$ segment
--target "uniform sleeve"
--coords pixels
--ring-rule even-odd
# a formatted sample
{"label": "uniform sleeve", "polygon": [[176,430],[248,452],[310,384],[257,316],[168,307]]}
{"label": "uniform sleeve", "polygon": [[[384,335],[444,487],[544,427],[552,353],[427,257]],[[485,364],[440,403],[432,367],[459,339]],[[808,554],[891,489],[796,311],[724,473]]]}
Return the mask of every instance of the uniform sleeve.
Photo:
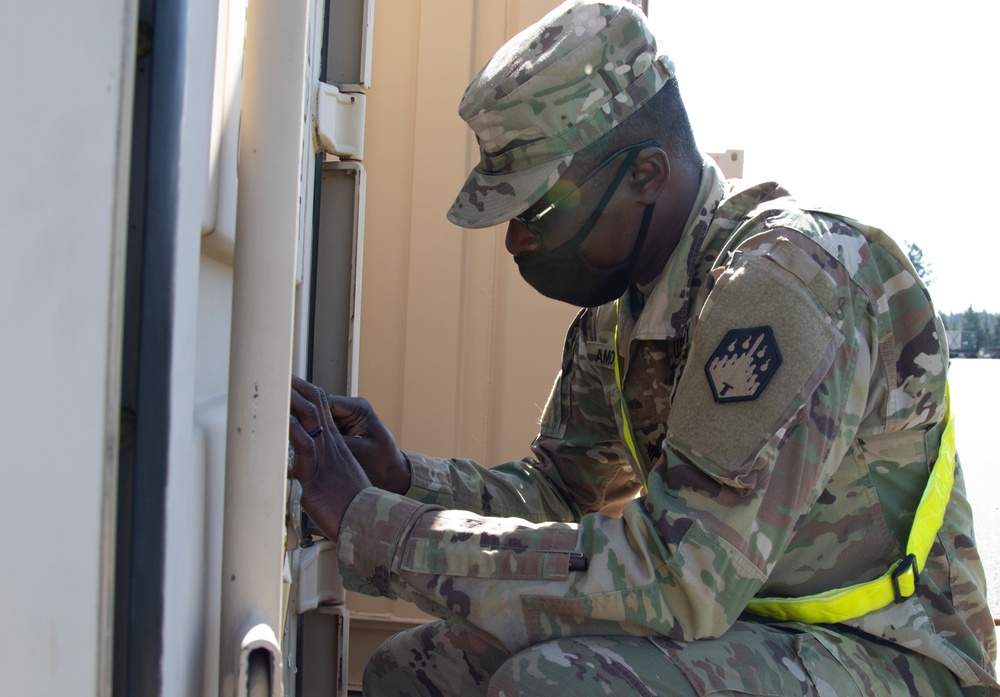
{"label": "uniform sleeve", "polygon": [[[339,553],[346,587],[410,600],[428,612],[469,625],[512,652],[558,636],[605,634],[659,635],[687,641],[722,635],[764,583],[789,542],[798,521],[807,514],[850,445],[867,400],[872,338],[866,300],[832,264],[825,267],[774,233],[746,244],[721,272],[695,324],[688,360],[675,392],[663,455],[650,474],[648,495],[629,503],[620,518],[592,512],[575,523],[538,523],[442,510],[371,488],[356,499],[345,516]],[[780,366],[763,362],[780,354]]]}
{"label": "uniform sleeve", "polygon": [[567,332],[561,367],[541,418],[539,434],[531,445],[532,457],[487,468],[471,460],[454,458],[442,459],[406,451],[411,468],[411,487],[406,496],[417,501],[449,509],[458,509],[495,517],[515,517],[536,522],[576,522],[587,512],[602,511],[617,515],[638,490],[639,483],[622,464],[626,461],[614,421],[610,418],[603,386],[586,359],[590,311],[580,313]]}

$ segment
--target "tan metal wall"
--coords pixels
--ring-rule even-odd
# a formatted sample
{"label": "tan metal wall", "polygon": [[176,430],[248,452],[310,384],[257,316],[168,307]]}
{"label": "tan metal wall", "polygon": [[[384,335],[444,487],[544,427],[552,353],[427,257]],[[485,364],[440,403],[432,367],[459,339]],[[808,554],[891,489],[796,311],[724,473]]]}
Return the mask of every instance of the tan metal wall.
{"label": "tan metal wall", "polygon": [[[434,455],[470,457],[489,465],[525,456],[558,368],[565,331],[575,312],[573,307],[543,298],[523,282],[503,245],[504,227],[466,231],[449,223],[444,215],[478,157],[473,136],[456,111],[467,83],[505,41],[558,4],[555,0],[381,0],[376,3],[372,84],[368,96],[365,163],[368,170],[362,305],[359,393],[369,399],[403,447]],[[398,618],[426,618],[410,605],[352,595],[351,683],[356,684],[368,654],[385,634],[411,624]]]}
{"label": "tan metal wall", "polygon": [[557,4],[554,0],[427,0],[420,2],[385,0],[376,3],[373,75],[369,94],[366,134],[367,195],[359,391],[372,401],[403,447],[438,455],[472,457],[491,464],[525,455],[556,372],[566,326],[575,313],[572,307],[541,298],[521,280],[503,244],[504,227],[466,232],[446,221],[445,212],[478,158],[473,137],[456,112],[466,84],[502,43]]}

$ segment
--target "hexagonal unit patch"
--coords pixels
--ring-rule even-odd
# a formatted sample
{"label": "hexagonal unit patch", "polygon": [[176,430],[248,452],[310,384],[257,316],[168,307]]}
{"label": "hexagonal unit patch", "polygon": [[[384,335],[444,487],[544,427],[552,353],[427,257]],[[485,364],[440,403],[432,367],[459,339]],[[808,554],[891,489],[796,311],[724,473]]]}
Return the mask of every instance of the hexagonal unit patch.
{"label": "hexagonal unit patch", "polygon": [[781,364],[781,356],[770,326],[729,330],[705,365],[705,372],[717,403],[739,402],[757,399]]}

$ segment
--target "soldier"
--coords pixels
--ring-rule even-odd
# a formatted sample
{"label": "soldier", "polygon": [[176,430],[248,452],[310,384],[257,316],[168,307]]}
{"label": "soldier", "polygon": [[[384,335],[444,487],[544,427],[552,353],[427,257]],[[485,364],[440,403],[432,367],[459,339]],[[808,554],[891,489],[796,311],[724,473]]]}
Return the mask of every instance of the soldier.
{"label": "soldier", "polygon": [[558,376],[527,459],[487,469],[473,462],[401,452],[366,402],[332,396],[296,378],[290,432],[303,507],[338,547],[346,587],[363,593],[408,599],[443,620],[393,636],[373,657],[364,676],[368,695],[707,695],[976,695],[995,692],[995,636],[960,468],[955,461],[947,407],[945,335],[925,288],[897,244],[876,228],[795,201],[778,183],[729,183],[697,149],[670,62],[637,10],[615,2],[569,2],[503,46],[467,88],[459,110],[479,141],[481,157],[447,216],[471,229],[507,222],[506,245],[525,280],[543,294],[583,308],[569,329]]}

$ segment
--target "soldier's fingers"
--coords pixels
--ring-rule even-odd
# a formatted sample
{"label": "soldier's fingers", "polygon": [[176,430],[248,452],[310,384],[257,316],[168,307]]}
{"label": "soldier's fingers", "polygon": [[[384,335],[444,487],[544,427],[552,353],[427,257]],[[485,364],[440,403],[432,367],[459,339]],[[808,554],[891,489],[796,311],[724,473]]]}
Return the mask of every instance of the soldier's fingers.
{"label": "soldier's fingers", "polygon": [[290,415],[289,422],[289,440],[295,453],[292,468],[292,475],[301,481],[314,465],[316,453],[316,444],[314,438],[310,436],[299,420],[294,415]]}
{"label": "soldier's fingers", "polygon": [[307,431],[312,431],[318,427],[324,425],[323,411],[322,407],[310,400],[297,389],[293,388],[291,392],[290,408],[291,414],[293,414]]}
{"label": "soldier's fingers", "polygon": [[326,394],[331,414],[341,431],[347,435],[359,435],[368,431],[375,419],[373,411],[367,400],[360,398],[352,398],[338,395]]}
{"label": "soldier's fingers", "polygon": [[302,393],[308,392],[310,388],[314,387],[312,384],[300,377],[293,374],[291,377],[291,384],[292,388]]}
{"label": "soldier's fingers", "polygon": [[331,412],[335,418],[342,418],[356,415],[359,410],[359,404],[362,400],[341,395],[327,394],[327,399],[330,406]]}

